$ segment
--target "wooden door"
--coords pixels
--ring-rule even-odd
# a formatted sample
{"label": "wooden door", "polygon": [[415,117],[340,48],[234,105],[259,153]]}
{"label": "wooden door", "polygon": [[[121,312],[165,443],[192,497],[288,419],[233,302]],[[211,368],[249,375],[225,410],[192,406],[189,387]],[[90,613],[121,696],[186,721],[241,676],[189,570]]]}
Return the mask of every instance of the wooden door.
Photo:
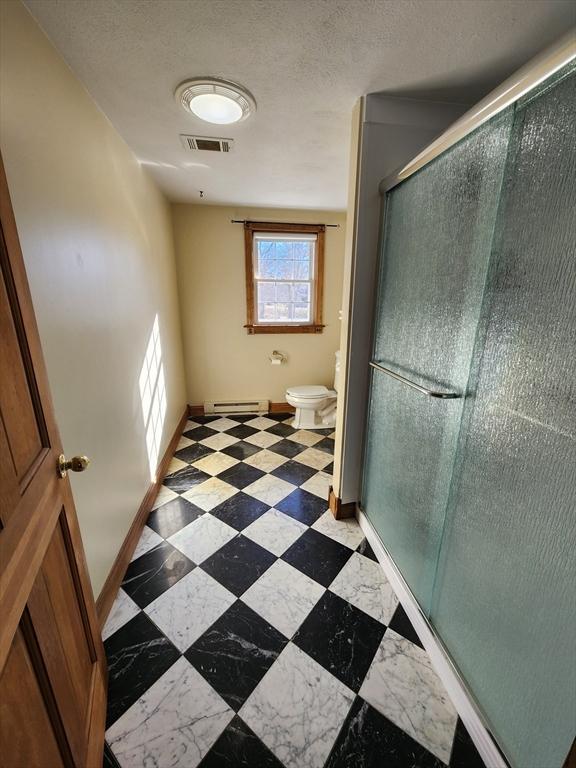
{"label": "wooden door", "polygon": [[105,659],[69,481],[57,473],[57,459],[62,450],[53,411],[37,329],[4,172],[0,158],[0,654],[0,767],[5,768],[57,768],[61,766],[80,768],[101,768],[106,704],[106,674]]}

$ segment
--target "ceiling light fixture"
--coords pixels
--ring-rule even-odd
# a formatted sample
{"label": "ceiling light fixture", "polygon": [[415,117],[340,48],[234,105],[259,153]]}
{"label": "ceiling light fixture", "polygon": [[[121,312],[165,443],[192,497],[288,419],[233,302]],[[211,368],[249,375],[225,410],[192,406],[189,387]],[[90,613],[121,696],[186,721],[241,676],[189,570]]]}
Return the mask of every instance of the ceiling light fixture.
{"label": "ceiling light fixture", "polygon": [[256,102],[250,93],[240,86],[234,83],[214,78],[196,78],[184,82],[176,89],[175,96],[178,103],[188,112],[206,122],[216,124],[230,124],[244,120],[256,111]]}

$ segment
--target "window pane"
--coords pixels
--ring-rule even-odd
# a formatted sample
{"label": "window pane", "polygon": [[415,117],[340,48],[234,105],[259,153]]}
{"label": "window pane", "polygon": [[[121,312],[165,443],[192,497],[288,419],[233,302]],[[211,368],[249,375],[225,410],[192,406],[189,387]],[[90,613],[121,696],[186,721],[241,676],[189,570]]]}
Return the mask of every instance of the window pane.
{"label": "window pane", "polygon": [[258,256],[257,277],[261,279],[292,279],[294,275],[294,262],[290,260],[273,259],[268,257],[264,257]]}
{"label": "window pane", "polygon": [[306,280],[311,279],[311,263],[309,259],[305,261],[294,261],[294,279],[304,279]]}
{"label": "window pane", "polygon": [[278,302],[276,305],[276,320],[288,321],[292,319],[291,314],[291,304],[287,302],[282,303]]}
{"label": "window pane", "polygon": [[293,283],[293,301],[310,303],[310,283]]}
{"label": "window pane", "polygon": [[276,319],[275,312],[276,304],[268,302],[266,303],[258,303],[258,322],[274,321]]}
{"label": "window pane", "polygon": [[257,300],[259,302],[275,302],[276,298],[276,284],[272,282],[273,283],[263,282],[265,283],[259,282],[257,284],[257,293],[258,291]]}
{"label": "window pane", "polygon": [[310,303],[294,303],[293,308],[293,314],[294,320],[301,322],[311,322],[310,311]]}
{"label": "window pane", "polygon": [[292,300],[292,283],[276,283],[276,300],[280,302],[288,302]]}

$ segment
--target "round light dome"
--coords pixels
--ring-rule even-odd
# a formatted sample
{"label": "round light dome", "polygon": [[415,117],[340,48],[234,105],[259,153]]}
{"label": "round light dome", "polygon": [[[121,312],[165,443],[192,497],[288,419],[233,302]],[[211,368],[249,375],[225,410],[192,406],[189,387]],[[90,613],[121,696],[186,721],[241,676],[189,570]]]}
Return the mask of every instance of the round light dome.
{"label": "round light dome", "polygon": [[257,109],[254,98],[244,89],[233,83],[216,79],[198,78],[181,84],[176,91],[176,99],[186,111],[206,122],[214,124],[230,124],[244,120]]}

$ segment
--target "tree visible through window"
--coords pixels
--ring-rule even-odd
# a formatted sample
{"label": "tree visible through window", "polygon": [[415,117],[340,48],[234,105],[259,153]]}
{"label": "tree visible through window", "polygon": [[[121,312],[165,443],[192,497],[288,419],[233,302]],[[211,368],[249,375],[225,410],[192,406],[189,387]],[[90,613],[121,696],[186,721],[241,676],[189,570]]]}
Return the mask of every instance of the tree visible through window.
{"label": "tree visible through window", "polygon": [[322,297],[324,226],[245,222],[246,244],[247,326],[249,333],[322,332]]}

